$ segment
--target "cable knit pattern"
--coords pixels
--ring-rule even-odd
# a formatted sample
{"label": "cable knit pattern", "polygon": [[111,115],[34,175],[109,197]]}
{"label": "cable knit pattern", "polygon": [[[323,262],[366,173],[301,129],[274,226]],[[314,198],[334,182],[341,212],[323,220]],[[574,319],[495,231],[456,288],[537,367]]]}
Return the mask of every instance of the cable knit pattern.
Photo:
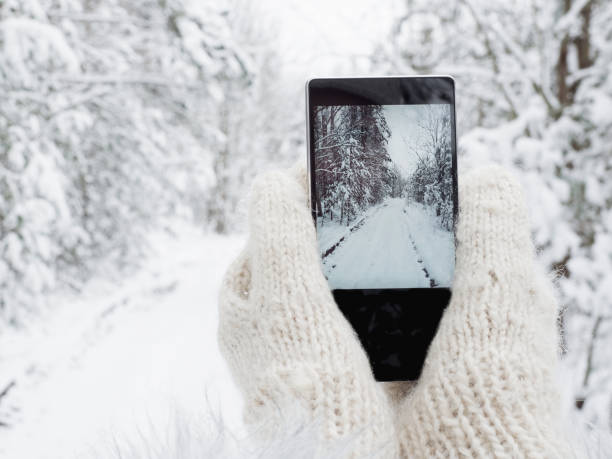
{"label": "cable knit pattern", "polygon": [[397,441],[390,408],[384,390],[373,380],[368,361],[353,331],[335,304],[326,280],[321,271],[314,226],[307,204],[303,171],[294,171],[293,176],[280,172],[270,173],[256,180],[253,186],[249,216],[250,238],[244,252],[229,269],[221,289],[219,337],[221,349],[245,398],[245,420],[258,435],[270,437],[287,414],[301,416],[302,425],[316,425],[321,435],[321,455],[330,445],[350,442],[350,453],[355,456],[392,457],[397,454]]}
{"label": "cable knit pattern", "polygon": [[414,392],[402,402],[400,418],[402,451],[407,455],[449,457],[564,457],[570,454],[562,438],[560,402],[554,380],[558,346],[556,324],[557,308],[551,285],[536,267],[522,191],[513,177],[498,167],[489,167],[470,173],[460,185],[461,210],[457,230],[456,268],[452,299],[430,348],[422,376]]}
{"label": "cable knit pattern", "polygon": [[245,421],[261,436],[271,438],[289,413],[305,423],[316,423],[322,456],[331,442],[346,439],[350,446],[342,455],[360,457],[570,457],[570,448],[562,436],[560,403],[554,380],[557,357],[556,302],[550,282],[536,266],[522,191],[513,177],[499,167],[491,166],[470,173],[460,180],[460,212],[457,230],[456,268],[451,301],[430,348],[421,378],[417,383],[375,383],[367,359],[353,331],[337,308],[321,270],[313,222],[308,207],[303,170],[270,173],[258,179],[253,187],[250,210],[250,238],[243,253],[228,270],[221,290],[219,337],[221,349],[245,398]]}

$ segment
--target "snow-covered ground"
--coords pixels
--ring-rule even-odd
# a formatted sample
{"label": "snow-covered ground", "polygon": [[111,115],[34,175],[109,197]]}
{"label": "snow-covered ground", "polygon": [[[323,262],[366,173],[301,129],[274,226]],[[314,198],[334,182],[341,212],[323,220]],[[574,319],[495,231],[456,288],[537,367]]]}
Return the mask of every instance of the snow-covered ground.
{"label": "snow-covered ground", "polygon": [[408,288],[440,286],[447,287],[451,285],[454,266],[454,238],[452,232],[443,231],[425,207],[417,203],[408,204],[404,198],[389,198],[367,211],[364,216],[357,218],[350,227],[327,223],[319,226],[317,234],[320,249],[323,256],[323,269],[332,289],[379,288]]}
{"label": "snow-covered ground", "polygon": [[152,436],[157,442],[145,441],[151,448],[169,441],[173,431],[189,420],[203,427],[212,413],[221,413],[226,427],[240,431],[240,399],[218,350],[216,339],[218,286],[226,266],[239,250],[244,238],[212,236],[190,231],[175,240],[161,236],[154,245],[159,249],[142,270],[119,285],[96,281],[87,286],[83,294],[73,297],[65,295],[52,298],[50,309],[24,331],[5,330],[0,337],[0,385],[14,384],[0,401],[0,453],[1,458],[56,458],[109,457],[109,451],[125,443],[133,444]]}
{"label": "snow-covered ground", "polygon": [[446,231],[440,227],[433,212],[433,208],[417,203],[413,203],[404,207],[408,231],[418,250],[420,256],[429,273],[430,277],[434,279],[439,286],[451,286],[454,272],[455,256],[454,236],[452,232]]}
{"label": "snow-covered ground", "polygon": [[[95,280],[78,296],[59,295],[53,297],[49,309],[25,330],[4,330],[0,337],[0,385],[3,389],[13,380],[14,384],[0,400],[0,459],[37,459],[221,457],[245,457],[240,441],[244,434],[240,418],[241,400],[218,349],[216,340],[218,287],[224,270],[244,243],[243,237],[203,236],[200,232],[186,231],[176,239],[161,237],[154,242],[157,252],[138,273],[119,284]],[[584,440],[595,445],[610,444],[609,437]],[[372,214],[389,211],[397,202],[373,210]],[[565,386],[565,398],[569,407],[572,392]],[[570,378],[561,378],[567,387]],[[424,261],[429,255],[422,251]]]}

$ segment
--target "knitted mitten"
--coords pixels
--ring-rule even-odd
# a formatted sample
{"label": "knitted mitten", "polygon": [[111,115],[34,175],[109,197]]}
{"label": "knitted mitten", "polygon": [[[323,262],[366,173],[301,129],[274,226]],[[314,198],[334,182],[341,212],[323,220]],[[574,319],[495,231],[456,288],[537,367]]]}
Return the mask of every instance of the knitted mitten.
{"label": "knitted mitten", "polygon": [[245,399],[244,418],[255,433],[269,441],[288,427],[314,429],[320,443],[319,455],[331,447],[345,449],[357,456],[394,457],[398,449],[391,411],[385,392],[373,379],[367,358],[353,330],[337,307],[321,270],[314,226],[306,195],[304,171],[297,168],[290,174],[274,172],[257,179],[253,186],[249,211],[250,235],[246,248],[229,269],[221,288],[219,319],[219,340],[221,350]]}
{"label": "knitted mitten", "polygon": [[456,266],[451,301],[443,316],[437,334],[430,347],[421,377],[413,392],[401,402],[397,418],[402,454],[412,457],[564,457],[570,454],[562,435],[560,398],[554,386],[558,347],[557,306],[550,281],[536,266],[525,204],[521,188],[512,176],[499,167],[490,166],[471,172],[460,181],[460,210],[457,228]]}
{"label": "knitted mitten", "polygon": [[321,269],[313,222],[309,209],[303,170],[270,173],[258,179],[253,187],[250,209],[250,238],[244,251],[229,269],[221,289],[219,335],[220,347],[245,398],[245,420],[258,435],[271,439],[290,417],[315,427],[321,455],[331,443],[346,442],[341,455],[391,457],[460,457],[561,457],[569,454],[560,426],[561,412],[553,377],[557,360],[556,304],[550,284],[536,268],[523,197],[519,186],[508,173],[497,167],[487,167],[464,176],[460,182],[456,261],[452,298],[429,350],[423,371],[418,383],[375,383],[365,354],[355,334],[335,304]]}

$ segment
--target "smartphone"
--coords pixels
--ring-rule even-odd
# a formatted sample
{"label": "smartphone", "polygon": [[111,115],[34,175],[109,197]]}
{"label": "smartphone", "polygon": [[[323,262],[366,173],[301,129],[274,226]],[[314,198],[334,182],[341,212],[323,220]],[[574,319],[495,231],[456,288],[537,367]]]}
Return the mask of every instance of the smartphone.
{"label": "smartphone", "polygon": [[418,379],[430,343],[450,298],[455,260],[455,224],[458,207],[456,149],[454,80],[448,76],[393,77],[343,78],[319,78],[308,80],[306,87],[307,126],[310,199],[323,271],[338,306],[355,330],[368,355],[375,378],[381,382]]}

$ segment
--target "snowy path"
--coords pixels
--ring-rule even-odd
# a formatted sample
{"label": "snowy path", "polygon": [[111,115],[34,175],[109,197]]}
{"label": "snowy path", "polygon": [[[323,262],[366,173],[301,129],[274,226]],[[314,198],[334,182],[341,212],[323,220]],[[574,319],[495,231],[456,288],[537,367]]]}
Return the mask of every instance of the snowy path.
{"label": "snowy path", "polygon": [[64,458],[107,457],[115,442],[147,443],[147,436],[168,442],[172,431],[188,420],[200,427],[211,421],[201,419],[223,407],[222,412],[228,426],[240,429],[240,399],[218,350],[216,339],[218,286],[225,267],[237,253],[243,242],[242,238],[213,236],[191,233],[176,241],[164,239],[157,242],[158,256],[152,258],[140,272],[118,285],[92,285],[81,296],[59,298],[39,322],[22,331],[6,330],[0,337],[0,380],[14,381],[14,385],[0,402],[0,418],[6,425],[0,427],[0,458]]}
{"label": "snowy path", "polygon": [[[365,216],[361,218],[339,238],[334,241],[326,234],[327,228],[319,228],[319,243],[323,258],[323,268],[332,289],[373,288],[395,288],[449,286],[451,281],[454,255],[454,243],[452,234],[437,229],[434,221],[422,206],[415,204],[408,206],[405,200],[400,198],[391,198],[374,208],[367,211]],[[332,230],[335,235],[340,234],[337,226]]]}

